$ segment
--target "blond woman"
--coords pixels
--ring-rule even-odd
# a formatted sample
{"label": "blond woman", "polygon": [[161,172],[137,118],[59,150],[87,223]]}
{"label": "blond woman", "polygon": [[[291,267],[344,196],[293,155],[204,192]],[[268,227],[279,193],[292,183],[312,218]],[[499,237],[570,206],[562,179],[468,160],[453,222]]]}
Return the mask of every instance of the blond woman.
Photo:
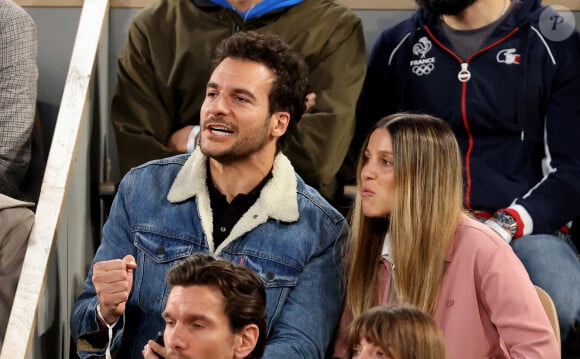
{"label": "blond woman", "polygon": [[347,297],[334,352],[334,358],[346,358],[345,332],[349,323],[373,306],[408,302],[431,315],[443,330],[448,358],[558,358],[560,354],[555,335],[526,271],[509,246],[489,227],[467,215],[462,208],[462,189],[461,160],[455,136],[446,123],[431,116],[412,114],[395,114],[380,120],[371,131],[362,148],[357,171],[358,190],[351,218],[351,233],[346,255]]}

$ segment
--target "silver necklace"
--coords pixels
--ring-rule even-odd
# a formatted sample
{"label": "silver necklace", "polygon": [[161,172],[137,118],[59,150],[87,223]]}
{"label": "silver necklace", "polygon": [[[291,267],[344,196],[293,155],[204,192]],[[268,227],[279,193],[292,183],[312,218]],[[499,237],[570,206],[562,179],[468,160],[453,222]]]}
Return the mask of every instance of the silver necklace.
{"label": "silver necklace", "polygon": [[245,23],[250,13],[256,5],[255,1],[252,1],[252,5],[245,11],[240,11],[231,1],[230,4],[231,5],[233,10],[234,10],[242,15],[243,13],[243,20]]}
{"label": "silver necklace", "polygon": [[248,17],[250,13],[256,5],[254,3],[244,14],[244,22],[246,22]]}

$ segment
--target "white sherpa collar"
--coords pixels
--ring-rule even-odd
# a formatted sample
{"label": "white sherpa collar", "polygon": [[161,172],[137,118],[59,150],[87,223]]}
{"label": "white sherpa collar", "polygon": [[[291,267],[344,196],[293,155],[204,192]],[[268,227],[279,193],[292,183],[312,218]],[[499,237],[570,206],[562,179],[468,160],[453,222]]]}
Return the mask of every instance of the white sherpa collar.
{"label": "white sherpa collar", "polygon": [[[259,197],[252,207],[243,215],[222,244],[216,253],[233,240],[250,231],[270,218],[278,221],[287,222],[297,221],[299,217],[297,197],[297,181],[295,172],[289,160],[280,152],[275,158],[272,173],[272,179],[266,183],[261,192]],[[213,218],[206,181],[207,167],[207,159],[198,148],[191,155],[177,175],[166,198],[171,202],[182,202],[197,195],[198,207],[203,229],[208,239],[212,252],[214,251],[212,234],[213,226]]]}

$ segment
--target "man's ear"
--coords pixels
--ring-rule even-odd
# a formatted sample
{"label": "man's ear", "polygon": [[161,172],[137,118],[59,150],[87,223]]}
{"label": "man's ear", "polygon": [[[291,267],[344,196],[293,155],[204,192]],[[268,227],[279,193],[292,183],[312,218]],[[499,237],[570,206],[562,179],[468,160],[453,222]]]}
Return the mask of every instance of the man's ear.
{"label": "man's ear", "polygon": [[234,359],[243,359],[250,355],[250,354],[254,349],[257,343],[260,334],[258,326],[254,324],[248,324],[237,333],[235,334],[234,347]]}
{"label": "man's ear", "polygon": [[271,135],[278,138],[282,136],[286,131],[288,127],[290,120],[290,114],[287,112],[275,112],[272,116],[272,128]]}

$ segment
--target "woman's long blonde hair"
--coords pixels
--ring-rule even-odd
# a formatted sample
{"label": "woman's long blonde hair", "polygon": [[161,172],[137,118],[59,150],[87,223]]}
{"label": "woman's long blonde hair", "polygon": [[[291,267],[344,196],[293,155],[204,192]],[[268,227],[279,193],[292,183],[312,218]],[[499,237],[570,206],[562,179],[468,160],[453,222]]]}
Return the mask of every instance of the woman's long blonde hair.
{"label": "woman's long blonde hair", "polygon": [[[445,266],[445,256],[462,210],[462,165],[458,144],[452,131],[444,121],[428,115],[419,114],[399,113],[381,119],[370,132],[363,145],[357,167],[357,194],[351,214],[351,231],[346,250],[347,306],[355,318],[368,309],[377,305],[377,271],[385,234],[389,232],[394,265],[394,291],[397,303],[409,303],[432,315],[436,306]],[[389,218],[366,218],[362,212],[360,192],[363,156],[371,134],[378,128],[386,129],[390,134],[392,140],[394,164],[394,189],[392,209]]]}

